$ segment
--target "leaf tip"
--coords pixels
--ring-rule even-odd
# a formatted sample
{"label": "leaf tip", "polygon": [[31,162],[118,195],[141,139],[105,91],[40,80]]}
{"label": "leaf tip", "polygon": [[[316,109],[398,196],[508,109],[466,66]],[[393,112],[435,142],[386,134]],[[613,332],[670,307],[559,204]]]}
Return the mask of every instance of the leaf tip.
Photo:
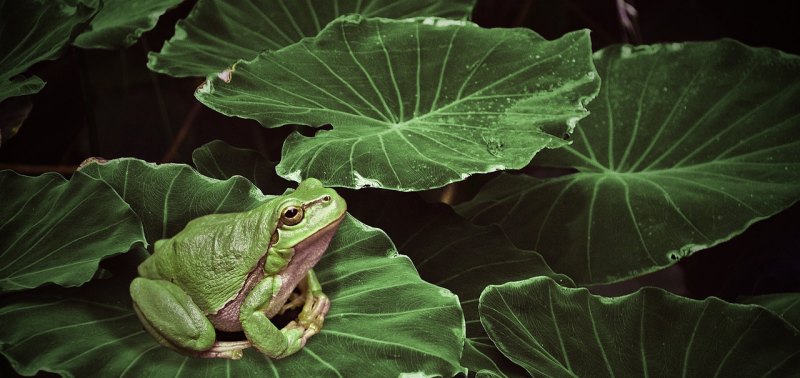
{"label": "leaf tip", "polygon": [[302,181],[303,179],[301,169],[300,171],[299,169],[294,171],[288,172],[281,174],[279,173],[282,177],[290,181],[293,181],[298,183]]}

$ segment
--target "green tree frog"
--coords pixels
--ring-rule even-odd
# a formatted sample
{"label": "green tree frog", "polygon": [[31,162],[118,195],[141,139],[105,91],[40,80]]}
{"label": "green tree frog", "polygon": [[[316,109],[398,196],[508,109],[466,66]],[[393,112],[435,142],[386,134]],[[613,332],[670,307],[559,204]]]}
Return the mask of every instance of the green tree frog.
{"label": "green tree frog", "polygon": [[[346,203],[333,189],[325,188],[317,179],[306,179],[296,190],[274,198],[247,212],[207,215],[190,221],[184,229],[171,238],[156,241],[153,254],[138,266],[139,276],[132,281],[130,288],[135,310],[145,329],[162,344],[184,354],[207,358],[240,359],[244,349],[253,346],[262,353],[273,358],[281,358],[299,351],[311,336],[320,331],[330,303],[312,269],[322,256],[345,215]],[[279,330],[269,319],[277,314],[302,305],[302,309],[296,319]],[[243,331],[246,341],[217,341],[215,329],[228,332]],[[295,288],[300,289],[301,295],[292,294]]]}

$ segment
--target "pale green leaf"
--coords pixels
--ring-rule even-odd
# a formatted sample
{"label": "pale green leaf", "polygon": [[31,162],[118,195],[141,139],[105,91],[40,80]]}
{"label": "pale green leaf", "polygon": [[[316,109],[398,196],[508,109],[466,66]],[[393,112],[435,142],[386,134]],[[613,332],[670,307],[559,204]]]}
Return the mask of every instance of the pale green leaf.
{"label": "pale green leaf", "polygon": [[0,266],[0,292],[23,290],[37,287],[46,283],[54,283],[64,286],[78,286],[90,280],[95,272],[101,259],[126,252],[134,245],[145,243],[141,222],[129,206],[107,184],[77,172],[69,182],[58,174],[53,173],[34,177],[24,176],[8,170],[0,172]]}
{"label": "pale green leaf", "polygon": [[263,53],[250,62],[239,62],[231,72],[210,78],[195,94],[200,101],[224,114],[255,119],[268,128],[292,123],[316,126],[331,124],[334,129],[318,131],[313,138],[294,133],[285,142],[277,174],[296,181],[306,177],[316,177],[328,185],[358,188],[367,186],[409,191],[429,189],[464,179],[471,174],[525,166],[537,151],[566,144],[562,139],[576,121],[587,114],[583,105],[596,94],[599,82],[590,57],[588,31],[573,32],[551,42],[526,29],[482,29],[471,23],[432,18],[400,21],[347,16],[330,23],[318,36],[275,52]]}
{"label": "pale green leaf", "polygon": [[694,252],[721,243],[744,231],[749,225],[789,207],[800,198],[800,106],[800,58],[769,49],[750,48],[732,40],[710,42],[644,46],[613,46],[597,52],[595,60],[604,82],[599,97],[590,104],[591,116],[580,122],[570,147],[540,154],[534,163],[578,169],[578,173],[545,180],[522,176],[504,175],[489,183],[474,200],[459,207],[459,212],[478,223],[498,223],[518,246],[540,252],[551,267],[585,285],[618,281],[661,269]]}
{"label": "pale green leaf", "polygon": [[512,360],[523,366],[531,375],[553,377],[785,377],[795,375],[800,369],[800,333],[774,314],[758,306],[730,304],[716,298],[699,301],[676,296],[660,289],[648,288],[627,296],[607,298],[592,295],[585,289],[564,288],[548,278],[539,278],[488,287],[481,296],[480,307],[482,322],[500,350]]}
{"label": "pale green leaf", "polygon": [[222,71],[240,59],[251,60],[264,50],[277,50],[299,41],[305,37],[313,37],[328,23],[341,15],[355,13],[369,17],[402,18],[430,16],[464,19],[471,13],[475,0],[274,0],[250,0],[234,2],[222,0],[200,0],[186,19],[177,22],[174,36],[166,42],[159,53],[150,53],[148,67],[155,71],[178,77],[191,76],[204,76]]}

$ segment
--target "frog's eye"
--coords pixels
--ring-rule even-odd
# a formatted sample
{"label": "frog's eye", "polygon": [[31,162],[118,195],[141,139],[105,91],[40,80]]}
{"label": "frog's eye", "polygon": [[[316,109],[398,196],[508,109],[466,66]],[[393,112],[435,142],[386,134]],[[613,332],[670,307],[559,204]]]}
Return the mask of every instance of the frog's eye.
{"label": "frog's eye", "polygon": [[289,206],[283,210],[281,216],[283,224],[291,226],[298,224],[302,220],[304,215],[302,207]]}

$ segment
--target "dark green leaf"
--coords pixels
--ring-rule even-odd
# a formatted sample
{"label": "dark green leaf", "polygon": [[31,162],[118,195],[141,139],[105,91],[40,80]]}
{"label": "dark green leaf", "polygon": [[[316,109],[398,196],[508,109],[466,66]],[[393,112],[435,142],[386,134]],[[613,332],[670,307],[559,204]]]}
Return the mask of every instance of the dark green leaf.
{"label": "dark green leaf", "polygon": [[483,340],[479,340],[475,337],[468,337],[465,342],[464,349],[460,363],[478,378],[528,377],[528,376],[523,368],[513,363],[501,353],[490,339],[485,335],[485,331],[481,331]]}
{"label": "dark green leaf", "polygon": [[33,108],[33,104],[28,97],[16,97],[0,102],[0,147],[16,134]]}
{"label": "dark green leaf", "polygon": [[223,181],[209,178],[201,175],[188,165],[176,164],[166,164],[158,165],[135,159],[125,158],[112,160],[105,163],[94,163],[81,168],[81,172],[106,182],[126,201],[141,219],[148,242],[153,243],[157,240],[169,237],[181,230],[188,221],[205,214],[233,212],[251,208],[266,199],[249,181],[241,177],[236,177]]}
{"label": "dark green leaf", "polygon": [[133,45],[143,33],[154,28],[160,16],[164,14],[168,9],[179,4],[182,0],[140,0],[136,1],[126,0],[102,0],[102,9],[98,0],[86,1],[101,9],[92,20],[87,30],[78,35],[74,43],[77,47],[88,48],[119,49]]}
{"label": "dark green leaf", "polygon": [[391,242],[384,233],[347,217],[325,255],[315,269],[326,293],[333,302],[321,333],[312,337],[301,352],[281,360],[270,360],[249,349],[240,361],[194,359],[183,356],[159,345],[141,326],[131,307],[126,282],[95,282],[83,288],[7,298],[0,311],[0,322],[14,327],[0,327],[0,351],[9,358],[19,373],[30,375],[42,370],[56,372],[68,376],[192,376],[355,377],[365,375],[365,363],[369,362],[368,375],[384,377],[416,372],[423,376],[452,376],[461,370],[458,363],[463,341],[463,321],[457,298],[449,292],[420,280],[411,262],[405,257],[397,254]]}
{"label": "dark green leaf", "polygon": [[483,371],[487,374],[518,376],[525,372],[505,358],[497,351],[481,325],[478,310],[478,299],[485,286],[543,275],[553,277],[563,284],[573,286],[571,280],[565,276],[554,273],[547,265],[539,254],[514,247],[496,226],[475,226],[456,215],[448,205],[426,203],[413,194],[381,191],[364,194],[359,190],[357,200],[351,201],[350,212],[365,222],[378,226],[389,234],[398,246],[398,250],[407,255],[413,260],[422,278],[434,284],[451,290],[459,297],[464,313],[468,338],[461,364],[473,372]]}
{"label": "dark green leaf", "polygon": [[256,151],[232,147],[223,141],[215,140],[195,149],[192,154],[192,159],[200,174],[217,179],[224,180],[236,175],[245,177],[266,193],[278,195],[283,193],[283,189],[290,183],[275,174],[275,163],[270,161]]}
{"label": "dark green leaf", "polygon": [[742,298],[737,302],[747,304],[755,304],[766,308],[772,311],[800,331],[800,293],[780,293]]}
{"label": "dark green leaf", "polygon": [[686,377],[789,377],[800,371],[800,333],[774,314],[760,307],[730,304],[715,298],[698,301],[677,296],[660,289],[643,289],[633,294],[615,298],[594,297],[585,289],[573,289],[560,286],[550,279],[542,277],[487,288],[481,296],[480,309],[482,322],[500,350],[535,376],[560,377],[626,377],[641,376]]}
{"label": "dark green leaf", "polygon": [[19,76],[32,65],[40,61],[57,58],[79,30],[81,25],[89,20],[95,11],[81,3],[74,4],[66,0],[0,0],[0,72],[0,102],[10,97],[35,93],[42,89],[44,82],[36,76],[25,77]]}
{"label": "dark green leaf", "polygon": [[800,59],[773,50],[749,48],[733,40],[711,42],[645,46],[615,46],[599,51],[595,59],[604,84],[599,97],[588,107],[593,114],[580,123],[570,147],[540,154],[536,162],[543,165],[578,168],[579,173],[546,180],[522,176],[501,176],[486,186],[473,201],[461,206],[458,211],[478,223],[498,223],[518,246],[539,251],[556,271],[565,273],[583,285],[618,281],[663,268],[694,252],[721,243],[744,231],[749,225],[785,209],[800,198],[800,107],[796,106],[800,90]]}
{"label": "dark green leaf", "polygon": [[174,36],[166,42],[160,53],[150,53],[148,67],[155,71],[178,77],[191,76],[205,76],[222,71],[240,59],[247,60],[253,59],[263,50],[279,50],[304,38],[314,36],[328,23],[343,14],[357,13],[369,17],[402,18],[430,16],[464,19],[470,14],[475,0],[315,0],[296,1],[274,0],[251,0],[244,2],[233,2],[221,0],[200,0],[186,19],[177,23]]}
{"label": "dark green leaf", "polygon": [[525,166],[538,150],[564,145],[562,138],[585,113],[583,104],[594,96],[600,84],[591,61],[588,31],[577,31],[551,42],[526,29],[482,29],[471,23],[433,18],[398,21],[347,16],[330,23],[318,36],[275,52],[261,54],[252,61],[238,63],[232,71],[211,79],[195,93],[199,100],[224,114],[255,119],[268,128],[292,123],[319,126],[331,123],[333,130],[318,132],[312,139],[294,132],[285,142],[277,174],[296,181],[306,177],[316,177],[328,185],[358,188],[367,186],[409,191],[428,189],[462,180],[472,174]]}
{"label": "dark green leaf", "polygon": [[0,291],[5,292],[33,288],[50,282],[65,286],[77,286],[89,281],[97,269],[100,259],[125,252],[135,245],[144,242],[142,226],[136,215],[126,203],[107,184],[80,173],[75,174],[70,181],[55,173],[32,177],[20,175],[10,171],[0,171],[0,236]]}

